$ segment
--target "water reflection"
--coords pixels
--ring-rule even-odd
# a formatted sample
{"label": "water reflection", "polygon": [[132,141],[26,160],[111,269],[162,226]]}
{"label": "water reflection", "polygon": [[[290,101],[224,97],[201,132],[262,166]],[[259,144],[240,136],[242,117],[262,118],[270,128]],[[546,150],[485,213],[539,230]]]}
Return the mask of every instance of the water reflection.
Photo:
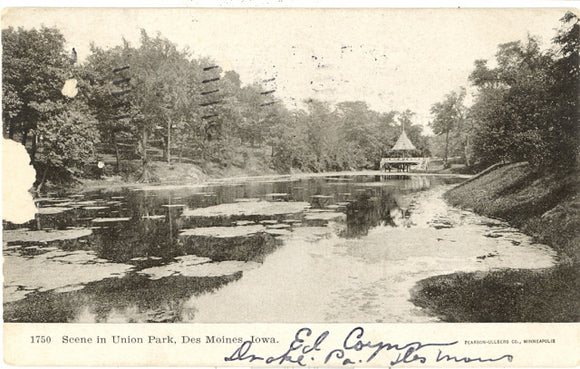
{"label": "water reflection", "polygon": [[396,226],[393,215],[400,210],[394,197],[391,192],[387,192],[383,189],[379,189],[371,192],[365,192],[358,194],[354,201],[350,202],[347,206],[346,210],[347,218],[347,227],[344,237],[359,237],[367,235],[369,230],[379,225],[383,225]]}
{"label": "water reflection", "polygon": [[[404,229],[422,226],[421,213],[427,217],[426,225],[437,230],[445,222],[434,214],[425,214],[425,208],[416,201],[416,194],[445,184],[456,183],[462,179],[411,175],[391,176],[335,176],[294,180],[254,181],[188,186],[154,186],[110,192],[100,191],[63,197],[51,196],[37,201],[40,211],[35,220],[24,225],[4,224],[5,283],[4,288],[4,320],[9,321],[38,322],[145,322],[202,321],[221,299],[231,300],[249,288],[263,288],[261,299],[268,300],[271,292],[263,281],[282,282],[284,276],[297,282],[296,290],[311,290],[313,300],[324,286],[339,286],[343,282],[332,270],[359,269],[364,272],[377,258],[360,261],[360,256],[381,255],[385,247],[378,244],[388,238],[375,235],[388,229]],[[309,280],[286,276],[284,262],[292,266],[288,273],[305,268],[329,269],[326,278],[311,270],[304,270],[305,275],[316,274]],[[347,240],[361,240],[361,244],[347,253],[337,252]],[[239,309],[247,309],[253,303],[239,296]],[[334,259],[326,265],[319,265],[315,260]],[[378,245],[371,247],[361,246],[370,240]],[[320,319],[341,320],[331,314]],[[290,299],[290,306],[300,302]]]}
{"label": "water reflection", "polygon": [[5,305],[4,318],[5,322],[39,322],[43,323],[58,322],[92,322],[123,323],[172,322],[190,320],[196,311],[183,308],[184,303],[192,296],[210,292],[219,288],[223,285],[241,278],[241,271],[232,275],[199,278],[195,277],[171,276],[159,279],[151,279],[146,276],[138,274],[131,274],[121,279],[109,278],[86,284],[82,290],[59,293],[44,292],[32,294],[21,300]]}

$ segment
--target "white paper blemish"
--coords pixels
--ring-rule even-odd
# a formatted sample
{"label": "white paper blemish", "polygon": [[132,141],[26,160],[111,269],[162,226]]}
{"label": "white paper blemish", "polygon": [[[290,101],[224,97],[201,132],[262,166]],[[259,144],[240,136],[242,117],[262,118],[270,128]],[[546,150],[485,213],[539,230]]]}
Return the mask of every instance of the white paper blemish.
{"label": "white paper blemish", "polygon": [[18,224],[24,223],[30,220],[34,219],[37,210],[34,203],[32,195],[29,190],[33,185],[36,177],[36,173],[32,165],[30,165],[30,158],[24,146],[12,140],[2,138],[2,219],[8,221]]}
{"label": "white paper blemish", "polygon": [[74,98],[78,93],[77,85],[78,81],[75,78],[66,80],[61,92],[64,96],[71,98]]}

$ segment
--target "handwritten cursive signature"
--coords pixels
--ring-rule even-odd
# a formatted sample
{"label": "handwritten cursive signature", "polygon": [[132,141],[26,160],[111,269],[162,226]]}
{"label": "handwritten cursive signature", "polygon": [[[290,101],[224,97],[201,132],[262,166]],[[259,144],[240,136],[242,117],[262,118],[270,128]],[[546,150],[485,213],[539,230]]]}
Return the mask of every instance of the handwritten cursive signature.
{"label": "handwritten cursive signature", "polygon": [[[232,361],[240,361],[249,360],[249,362],[258,361],[263,361],[267,364],[273,364],[273,363],[281,365],[286,362],[300,365],[301,366],[306,366],[305,359],[306,355],[316,352],[321,350],[320,346],[329,334],[329,332],[325,331],[317,337],[312,345],[304,345],[305,341],[303,337],[308,337],[312,335],[312,330],[309,328],[301,328],[296,333],[286,352],[277,356],[271,356],[266,358],[248,353],[253,343],[250,341],[246,341],[229,356],[224,358],[225,362]],[[313,361],[315,358],[311,357]]]}
{"label": "handwritten cursive signature", "polygon": [[367,363],[373,360],[377,355],[383,351],[395,350],[397,356],[394,360],[390,361],[390,365],[394,366],[401,363],[414,363],[412,362],[426,363],[427,358],[417,353],[420,349],[431,346],[451,346],[457,344],[457,341],[446,343],[424,343],[417,341],[404,344],[395,344],[381,341],[374,343],[364,339],[364,328],[360,327],[356,327],[345,338],[342,348],[333,349],[326,357],[324,364],[328,363],[333,356],[343,360],[342,365],[357,364],[346,356],[347,351],[370,353],[366,359]]}
{"label": "handwritten cursive signature", "polygon": [[[310,362],[315,362],[318,354],[322,354],[324,363],[347,365],[359,364],[364,362],[368,363],[377,358],[381,353],[390,352],[394,355],[389,361],[389,366],[412,363],[425,364],[430,359],[436,362],[460,362],[464,363],[477,362],[494,362],[503,360],[512,361],[514,355],[504,354],[493,358],[471,357],[466,356],[460,357],[442,351],[442,349],[456,345],[459,341],[435,343],[425,343],[418,341],[400,344],[381,341],[374,342],[365,338],[365,330],[361,327],[357,327],[349,331],[340,348],[324,348],[323,344],[331,333],[327,330],[318,335],[313,334],[312,328],[305,327],[298,330],[285,352],[279,355],[267,355],[259,356],[251,352],[253,341],[245,341],[230,355],[223,358],[227,362],[235,361],[260,362],[279,365],[285,364],[296,364],[300,366],[305,366]],[[438,351],[435,356],[432,351],[424,349],[437,347]]]}

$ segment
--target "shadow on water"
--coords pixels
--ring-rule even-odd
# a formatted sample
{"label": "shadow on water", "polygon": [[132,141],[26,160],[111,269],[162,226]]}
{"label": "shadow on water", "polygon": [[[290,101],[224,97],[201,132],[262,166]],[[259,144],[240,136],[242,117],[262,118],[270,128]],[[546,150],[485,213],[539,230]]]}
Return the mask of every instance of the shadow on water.
{"label": "shadow on water", "polygon": [[347,226],[346,231],[341,234],[344,237],[349,238],[366,236],[371,229],[380,225],[397,226],[393,218],[398,213],[404,216],[404,210],[400,209],[392,193],[383,191],[374,191],[375,193],[364,192],[359,194],[356,199],[347,205],[346,209],[347,221],[346,219]]}
{"label": "shadow on water", "polygon": [[19,301],[4,304],[4,322],[38,322],[42,323],[86,321],[101,322],[175,322],[193,319],[195,311],[184,307],[184,303],[193,296],[213,291],[242,277],[242,271],[228,276],[198,278],[194,277],[172,276],[154,280],[150,279],[143,275],[131,274],[122,278],[109,278],[87,284],[82,290],[59,293],[49,291],[30,295]]}
{"label": "shadow on water", "polygon": [[[402,175],[395,177],[399,180],[396,188],[388,186],[374,187],[357,190],[353,199],[348,204],[345,208],[347,229],[341,233],[341,237],[352,238],[357,238],[368,235],[369,230],[378,226],[403,227],[410,227],[408,221],[413,211],[413,206],[406,195],[430,187],[431,183],[427,180],[415,181],[411,181],[409,176]],[[378,183],[394,180],[391,175],[386,180],[384,176],[377,176]]]}
{"label": "shadow on water", "polygon": [[265,256],[269,254],[283,243],[267,233],[259,232],[258,233],[246,236],[235,237],[231,237],[224,239],[208,236],[184,237],[182,248],[184,254],[192,254],[204,257],[208,257],[215,261],[234,260],[263,262]]}
{"label": "shadow on water", "polygon": [[177,229],[170,227],[168,223],[175,221],[168,219],[155,220],[143,219],[132,219],[126,222],[117,222],[94,230],[92,243],[92,247],[101,258],[105,258],[115,262],[126,262],[134,258],[144,256],[149,257],[153,256],[167,259],[179,255],[179,249],[177,243]]}

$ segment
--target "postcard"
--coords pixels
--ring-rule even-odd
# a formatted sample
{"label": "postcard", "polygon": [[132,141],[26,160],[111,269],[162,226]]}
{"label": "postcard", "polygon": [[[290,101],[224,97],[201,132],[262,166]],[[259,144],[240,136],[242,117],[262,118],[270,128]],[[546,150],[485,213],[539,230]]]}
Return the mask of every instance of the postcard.
{"label": "postcard", "polygon": [[12,8],[2,10],[2,150],[3,360],[12,366],[369,367],[570,367],[579,366],[580,306],[578,282],[580,237],[578,100],[580,27],[576,9],[554,8],[475,9],[317,8]]}

